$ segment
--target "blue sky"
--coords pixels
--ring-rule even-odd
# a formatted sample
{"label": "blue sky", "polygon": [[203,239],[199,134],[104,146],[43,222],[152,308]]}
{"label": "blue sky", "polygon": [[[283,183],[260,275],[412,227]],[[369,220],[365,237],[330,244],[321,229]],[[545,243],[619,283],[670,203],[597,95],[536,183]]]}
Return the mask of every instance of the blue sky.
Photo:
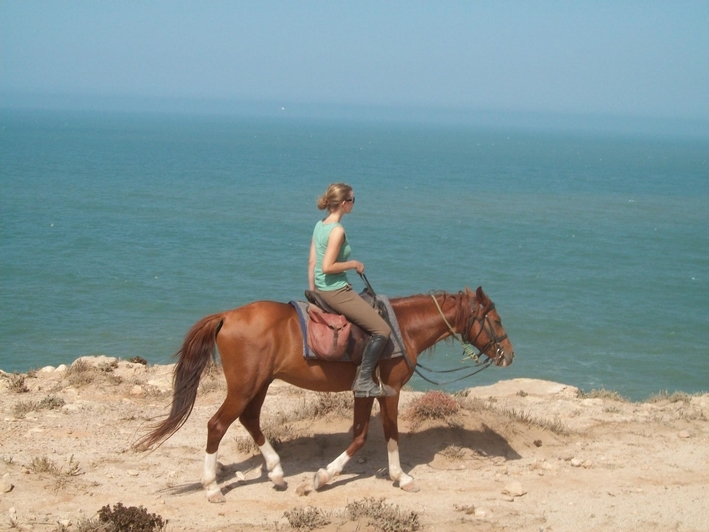
{"label": "blue sky", "polygon": [[497,112],[519,112],[626,116],[709,121],[709,2],[545,1],[446,2],[440,1],[374,2],[363,1],[255,2],[62,1],[0,0],[0,93],[5,101],[27,98],[37,101],[56,95],[78,99],[92,97],[268,102],[286,106],[299,104],[437,108]]}

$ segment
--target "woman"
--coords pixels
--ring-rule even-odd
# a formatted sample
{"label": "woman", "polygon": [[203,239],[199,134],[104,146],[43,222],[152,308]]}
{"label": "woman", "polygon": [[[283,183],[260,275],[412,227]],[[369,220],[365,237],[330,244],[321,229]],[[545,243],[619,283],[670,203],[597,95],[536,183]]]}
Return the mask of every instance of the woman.
{"label": "woman", "polygon": [[328,211],[328,217],[316,223],[311,244],[308,273],[310,290],[315,290],[332,309],[343,315],[369,333],[371,336],[364,350],[361,366],[353,384],[354,397],[379,397],[396,395],[396,390],[386,385],[377,385],[372,378],[373,372],[389,340],[391,329],[378,312],[357,294],[349,283],[346,272],[351,269],[360,274],[364,272],[364,264],[355,260],[350,260],[351,248],[347,240],[345,231],[340,222],[344,215],[351,213],[355,202],[355,197],[351,186],[343,183],[330,184],[325,194],[318,199],[318,209]]}

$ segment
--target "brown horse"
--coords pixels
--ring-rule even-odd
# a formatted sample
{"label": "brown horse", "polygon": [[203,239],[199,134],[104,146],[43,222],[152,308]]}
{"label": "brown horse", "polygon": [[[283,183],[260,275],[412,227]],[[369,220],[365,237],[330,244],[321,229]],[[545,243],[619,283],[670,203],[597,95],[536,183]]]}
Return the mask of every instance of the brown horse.
{"label": "brown horse", "polygon": [[[305,359],[303,355],[303,338],[296,310],[289,304],[267,301],[258,301],[233,310],[205,317],[192,327],[176,357],[172,406],[169,416],[135,444],[138,448],[147,449],[166,440],[185,423],[193,408],[201,375],[215,356],[214,348],[216,343],[227,385],[227,398],[209,422],[205,461],[202,480],[210,501],[222,503],[225,499],[216,481],[218,447],[229,426],[238,418],[257,444],[264,458],[270,480],[279,488],[286,487],[280,459],[261,431],[259,417],[269,386],[273,380],[280,379],[298,387],[320,392],[349,391],[357,370],[353,364]],[[515,355],[493,303],[480,287],[475,293],[466,288],[465,292],[418,295],[390,300],[401,330],[406,356],[379,361],[380,380],[399,391],[412,376],[420,353],[452,335],[468,344],[472,344],[498,366],[509,366]],[[366,442],[373,398],[355,398],[352,442],[341,455],[314,475],[313,488],[319,489],[340,473],[346,464]],[[405,491],[418,491],[415,480],[401,470],[398,450],[398,395],[378,398],[388,453],[389,477]]]}

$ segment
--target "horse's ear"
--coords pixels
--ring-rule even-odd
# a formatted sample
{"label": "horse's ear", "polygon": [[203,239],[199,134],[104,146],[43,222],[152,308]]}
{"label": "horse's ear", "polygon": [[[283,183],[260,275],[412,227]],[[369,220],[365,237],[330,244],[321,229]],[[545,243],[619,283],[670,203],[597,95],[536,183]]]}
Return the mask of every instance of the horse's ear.
{"label": "horse's ear", "polygon": [[484,292],[481,286],[479,286],[476,291],[476,297],[478,301],[481,305],[485,305],[487,303],[488,299],[487,295]]}
{"label": "horse's ear", "polygon": [[470,297],[475,297],[475,293],[471,291],[469,287],[467,286],[466,285],[465,291],[467,296]]}

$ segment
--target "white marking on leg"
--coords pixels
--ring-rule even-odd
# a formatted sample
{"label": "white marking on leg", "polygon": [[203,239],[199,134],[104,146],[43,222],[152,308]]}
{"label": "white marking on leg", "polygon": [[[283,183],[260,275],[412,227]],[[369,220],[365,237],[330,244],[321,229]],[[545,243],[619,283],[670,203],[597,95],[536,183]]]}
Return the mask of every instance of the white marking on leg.
{"label": "white marking on leg", "polygon": [[389,467],[389,475],[391,480],[399,483],[399,487],[406,490],[414,485],[414,479],[410,476],[403,472],[400,464],[400,460],[398,444],[396,440],[392,439],[387,442],[387,447]]}
{"label": "white marking on leg", "polygon": [[202,486],[206,489],[209,502],[224,502],[225,499],[216,481],[217,461],[217,452],[212,454],[206,453],[202,478]]}
{"label": "white marking on leg", "polygon": [[267,439],[264,444],[259,449],[265,461],[268,472],[269,479],[278,487],[284,487],[286,484],[284,480],[284,473],[280,464],[280,458]]}
{"label": "white marking on leg", "polygon": [[324,469],[320,469],[315,475],[313,485],[316,490],[325,485],[341,473],[350,458],[345,451],[332,462]]}

